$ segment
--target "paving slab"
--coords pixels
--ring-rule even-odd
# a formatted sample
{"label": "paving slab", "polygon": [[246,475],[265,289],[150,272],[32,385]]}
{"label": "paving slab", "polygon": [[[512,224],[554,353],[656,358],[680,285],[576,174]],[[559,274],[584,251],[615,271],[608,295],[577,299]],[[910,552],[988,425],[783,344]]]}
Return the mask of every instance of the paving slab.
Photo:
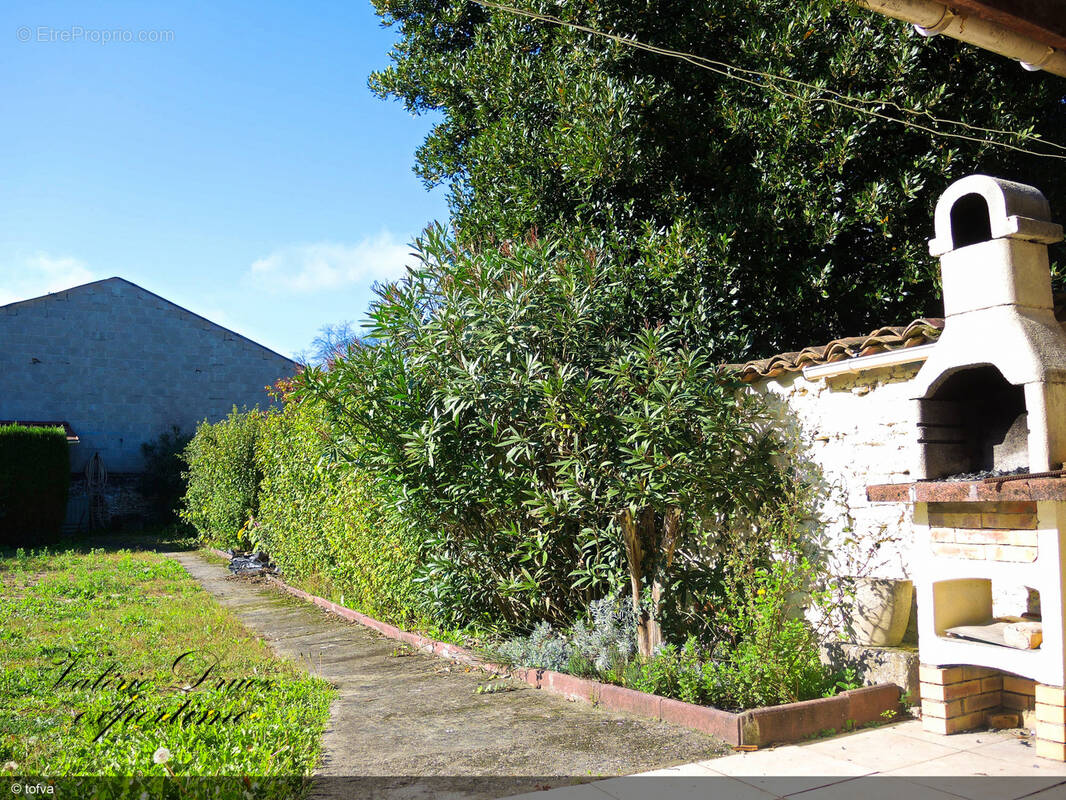
{"label": "paving slab", "polygon": [[[669,798],[770,797],[792,800],[868,800],[1018,800],[1066,800],[1066,764],[1035,757],[1030,740],[1007,731],[984,731],[945,736],[925,732],[916,719],[800,744],[776,747],[651,771],[633,777],[586,784],[604,790],[627,786],[633,797],[640,791],[642,779],[660,780],[664,791],[648,791],[647,796],[662,800]],[[566,787],[523,797],[523,800],[570,800]],[[750,794],[752,788],[762,794]]]}
{"label": "paving slab", "polygon": [[943,746],[949,747],[955,750],[966,750],[975,748],[994,741],[1002,741],[1007,735],[991,731],[974,731],[949,735],[944,735],[926,731],[919,720],[910,720],[905,722],[883,727],[877,730],[889,730],[896,734]]}
{"label": "paving slab", "polygon": [[901,735],[891,731],[867,731],[851,736],[837,737],[815,743],[803,748],[802,753],[813,753],[850,763],[869,772],[882,772],[892,769],[900,769],[957,753],[961,751],[944,744],[925,741],[920,739]]}
{"label": "paving slab", "polygon": [[693,778],[676,777],[660,778],[638,777],[618,778],[594,782],[586,785],[600,789],[612,800],[671,800],[675,798],[701,797],[710,800],[717,798],[732,800],[777,800],[777,796],[743,782],[720,776],[716,778],[697,777]]}
{"label": "paving slab", "polygon": [[[967,800],[1027,800],[1035,793],[1050,791],[1060,800],[1066,796],[1066,786],[1058,779],[1053,778],[1041,779],[1037,778],[953,776],[920,776],[908,778],[909,784],[938,789]],[[902,779],[888,777],[879,779],[891,787],[893,781]]]}
{"label": "paving slab", "polygon": [[[868,777],[834,783],[811,790],[787,793],[781,796],[786,800],[959,800],[959,795],[941,788],[935,788],[908,781],[904,782],[900,779],[877,779]],[[787,785],[782,780],[780,788],[788,789]]]}
{"label": "paving slab", "polygon": [[[340,796],[422,797],[495,797],[568,783],[545,778],[584,779],[623,775],[711,759],[730,750],[721,740],[680,726],[619,712],[611,712],[534,689],[517,681],[498,680],[484,672],[413,651],[358,624],[349,622],[278,590],[271,582],[231,576],[225,567],[196,553],[167,553],[282,657],[300,661],[309,672],[331,681],[337,688],[317,776],[376,776],[392,778],[358,785],[329,780]],[[427,776],[529,776],[529,781],[509,787],[499,783],[418,781]],[[507,685],[511,691],[476,695],[477,686],[490,681]]]}

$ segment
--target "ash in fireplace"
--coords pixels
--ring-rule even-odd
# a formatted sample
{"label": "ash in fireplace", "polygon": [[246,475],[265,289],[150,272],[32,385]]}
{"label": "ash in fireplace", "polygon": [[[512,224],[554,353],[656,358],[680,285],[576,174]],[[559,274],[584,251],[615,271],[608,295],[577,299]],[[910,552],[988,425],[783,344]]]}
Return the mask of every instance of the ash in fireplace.
{"label": "ash in fireplace", "polygon": [[940,479],[945,482],[957,482],[982,480],[989,478],[1004,477],[1027,474],[1029,471],[1029,466],[1024,466],[1013,469],[993,470],[986,470],[957,474]]}

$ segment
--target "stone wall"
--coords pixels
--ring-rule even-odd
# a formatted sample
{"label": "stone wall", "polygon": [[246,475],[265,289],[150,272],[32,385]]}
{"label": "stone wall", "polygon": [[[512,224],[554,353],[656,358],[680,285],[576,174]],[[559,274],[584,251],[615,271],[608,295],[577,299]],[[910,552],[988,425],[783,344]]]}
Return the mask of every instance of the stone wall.
{"label": "stone wall", "polygon": [[[920,363],[874,369],[810,381],[795,372],[752,384],[753,389],[768,397],[783,429],[791,435],[801,458],[807,461],[810,475],[823,486],[819,526],[836,574],[912,580],[915,537],[911,503],[873,503],[866,499],[866,485],[913,482],[912,470],[917,460],[916,408],[911,400],[910,380],[921,367]],[[974,504],[970,502],[970,516],[963,517],[951,504],[939,504],[938,513],[943,511],[937,545],[946,549],[969,548],[974,558],[998,557],[1021,562],[1036,558],[1032,539],[1036,523],[1028,516],[1030,509],[1007,505],[994,519],[987,516],[972,517]],[[994,613],[1020,615],[1034,602],[1029,587],[1003,584],[993,587]],[[1017,530],[1009,542],[997,531],[995,545],[990,545],[985,530],[1004,526]],[[906,641],[916,641],[914,610]]]}
{"label": "stone wall", "polygon": [[272,402],[264,387],[295,372],[295,362],[122,279],[111,278],[0,308],[0,419],[68,421],[82,441],[72,447],[72,471],[78,471],[97,450],[110,472],[135,472],[142,467],[140,446],[175,425],[190,433],[203,418],[214,421],[225,416],[233,406],[265,407]]}
{"label": "stone wall", "polygon": [[909,482],[916,459],[915,413],[907,384],[920,368],[921,363],[873,369],[849,375],[807,381],[800,373],[790,373],[752,384],[754,389],[768,397],[784,429],[790,433],[813,478],[822,484],[823,501],[820,509],[826,545],[832,552],[837,574],[858,574],[889,578],[910,578],[910,552],[913,536],[909,504],[871,503],[866,498],[867,484]]}

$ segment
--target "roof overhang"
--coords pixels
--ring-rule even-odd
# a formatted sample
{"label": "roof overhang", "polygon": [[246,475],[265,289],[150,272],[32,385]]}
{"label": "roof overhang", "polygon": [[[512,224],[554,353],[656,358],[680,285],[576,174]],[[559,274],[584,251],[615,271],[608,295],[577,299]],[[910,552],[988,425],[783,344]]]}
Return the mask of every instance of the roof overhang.
{"label": "roof overhang", "polygon": [[949,4],[937,0],[850,0],[875,12],[911,23],[924,36],[943,34],[1021,62],[1023,67],[1032,70],[1042,70],[1066,77],[1066,0],[950,0]]}

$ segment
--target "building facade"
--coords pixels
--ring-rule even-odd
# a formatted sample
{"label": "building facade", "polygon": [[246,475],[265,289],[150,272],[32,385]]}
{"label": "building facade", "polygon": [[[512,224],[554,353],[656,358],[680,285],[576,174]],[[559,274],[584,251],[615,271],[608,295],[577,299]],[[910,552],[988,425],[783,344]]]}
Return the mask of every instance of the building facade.
{"label": "building facade", "polygon": [[200,420],[218,421],[234,407],[264,408],[273,403],[265,387],[296,372],[296,362],[201,317],[122,278],[114,277],[0,307],[0,420],[64,420],[81,440],[72,449],[72,471],[79,471],[96,452],[111,472],[137,472],[142,466],[141,445],[175,426],[190,434]]}

